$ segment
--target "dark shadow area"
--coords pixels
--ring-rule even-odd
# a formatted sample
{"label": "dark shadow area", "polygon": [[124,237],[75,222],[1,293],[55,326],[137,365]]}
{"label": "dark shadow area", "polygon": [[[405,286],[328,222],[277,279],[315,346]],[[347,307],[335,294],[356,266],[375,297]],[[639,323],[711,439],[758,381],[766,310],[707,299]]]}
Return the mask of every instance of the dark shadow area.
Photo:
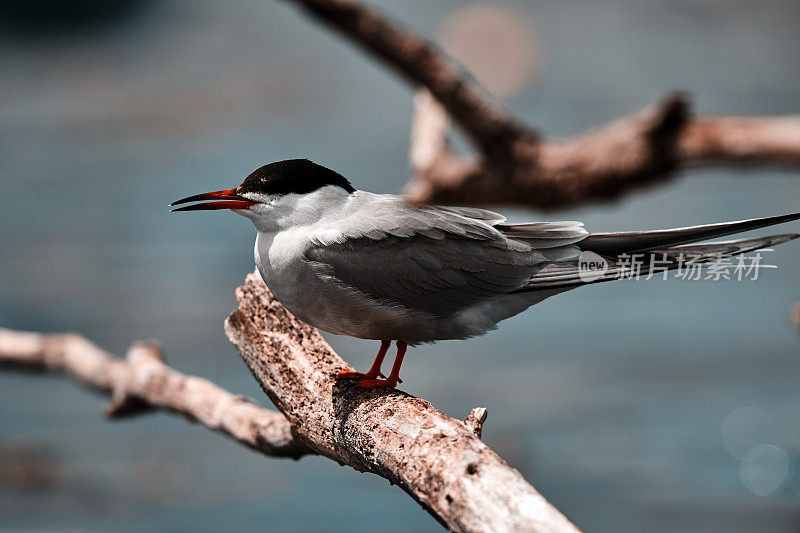
{"label": "dark shadow area", "polygon": [[37,40],[85,35],[107,30],[127,24],[153,4],[153,0],[117,0],[113,1],[93,0],[52,1],[47,0],[5,0],[0,3],[0,30],[20,38]]}

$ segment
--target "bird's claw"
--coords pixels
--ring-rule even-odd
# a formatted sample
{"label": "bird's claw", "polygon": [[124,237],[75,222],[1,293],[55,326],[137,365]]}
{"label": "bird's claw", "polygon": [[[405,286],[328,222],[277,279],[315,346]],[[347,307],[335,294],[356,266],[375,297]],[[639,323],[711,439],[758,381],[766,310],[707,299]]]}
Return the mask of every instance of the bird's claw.
{"label": "bird's claw", "polygon": [[370,388],[387,387],[394,388],[400,380],[395,381],[387,379],[365,379],[356,383],[356,386],[362,388]]}
{"label": "bird's claw", "polygon": [[376,375],[372,375],[368,373],[363,373],[341,369],[336,377],[337,380],[353,379],[366,380],[373,380],[377,378],[386,378],[380,371]]}

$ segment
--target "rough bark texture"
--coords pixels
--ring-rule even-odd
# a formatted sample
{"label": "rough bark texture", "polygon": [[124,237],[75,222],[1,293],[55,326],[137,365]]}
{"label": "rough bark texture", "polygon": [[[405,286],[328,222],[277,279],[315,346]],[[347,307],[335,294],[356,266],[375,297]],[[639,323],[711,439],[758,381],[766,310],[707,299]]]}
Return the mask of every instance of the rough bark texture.
{"label": "rough bark texture", "polygon": [[299,321],[277,302],[257,274],[250,274],[237,292],[239,307],[226,321],[226,332],[264,391],[289,421],[297,438],[318,453],[362,471],[375,473],[400,486],[445,526],[458,531],[578,531],[573,525],[478,437],[486,410],[475,409],[464,422],[442,414],[425,401],[394,389],[360,389],[351,382],[333,379],[340,369],[348,366],[328,345],[315,329]]}
{"label": "rough bark texture", "polygon": [[[772,117],[694,117],[686,96],[676,93],[651,106],[603,126],[592,132],[559,141],[545,139],[485,97],[434,45],[397,28],[370,9],[349,0],[293,0],[297,4],[394,69],[415,86],[428,90],[435,99],[420,96],[415,114],[410,157],[415,175],[406,189],[410,199],[417,203],[507,204],[548,209],[570,207],[589,202],[610,200],[648,184],[666,181],[680,168],[706,165],[754,164],[800,166],[800,116]],[[479,149],[477,157],[453,154],[446,142],[448,114]]]}
{"label": "rough bark texture", "polygon": [[165,366],[157,344],[152,341],[138,342],[131,347],[125,360],[115,358],[81,336],[74,334],[40,334],[0,329],[0,365],[21,370],[60,372],[71,376],[90,388],[112,395],[112,401],[106,413],[111,419],[135,415],[156,408],[179,414],[191,421],[196,421],[266,455],[297,458],[311,451],[295,439],[289,422],[280,413],[260,408],[245,398],[233,395],[207,380],[179,373]]}

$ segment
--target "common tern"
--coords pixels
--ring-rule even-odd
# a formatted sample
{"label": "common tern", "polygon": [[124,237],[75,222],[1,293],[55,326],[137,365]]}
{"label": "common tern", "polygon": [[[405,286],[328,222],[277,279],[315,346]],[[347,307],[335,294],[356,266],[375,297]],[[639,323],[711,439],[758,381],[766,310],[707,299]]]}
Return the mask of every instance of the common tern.
{"label": "common tern", "polygon": [[[775,245],[799,236],[790,234],[703,244],[692,243],[799,219],[800,213],[674,229],[612,233],[588,233],[579,221],[510,223],[501,214],[473,207],[417,206],[407,203],[402,196],[356,190],[343,175],[303,158],[270,163],[254,171],[238,187],[186,197],[170,205],[199,202],[173,211],[229,209],[251,220],[257,231],[254,254],[258,272],[277,299],[298,318],[326,332],[382,341],[372,367],[364,374],[342,370],[337,379],[357,379],[360,387],[396,386],[407,345],[478,336],[497,328],[497,324],[554,295],[585,285],[625,277],[622,256],[640,253],[645,274],[658,258],[662,269],[680,268],[684,257],[691,256],[695,263],[705,263]],[[381,366],[392,340],[397,341],[397,355],[388,378],[382,379]],[[603,267],[582,268],[587,255]]]}

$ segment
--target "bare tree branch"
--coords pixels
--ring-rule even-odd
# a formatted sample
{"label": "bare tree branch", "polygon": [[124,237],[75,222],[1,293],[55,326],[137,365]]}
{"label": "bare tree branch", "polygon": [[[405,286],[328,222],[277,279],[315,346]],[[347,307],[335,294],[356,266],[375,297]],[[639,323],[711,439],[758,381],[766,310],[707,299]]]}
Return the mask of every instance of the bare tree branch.
{"label": "bare tree branch", "polygon": [[464,79],[451,61],[447,60],[432,44],[400,30],[377,14],[355,2],[347,0],[288,0],[306,9],[309,14],[341,32],[345,36],[388,65],[414,85],[427,87],[439,101],[444,102],[450,115],[482,150],[499,160],[509,158],[511,145],[518,139],[535,139],[535,134],[510,115],[488,102],[478,89]]}
{"label": "bare tree branch", "polygon": [[154,341],[134,343],[125,360],[114,358],[78,334],[46,335],[0,329],[0,365],[19,369],[64,372],[90,387],[113,396],[108,417],[130,416],[158,408],[198,421],[265,455],[297,458],[314,452],[364,472],[375,473],[400,486],[441,523],[453,531],[495,531],[578,532],[577,528],[537,492],[525,479],[479,439],[487,409],[477,407],[462,421],[448,417],[423,400],[393,389],[362,389],[349,382],[335,381],[335,376],[346,364],[329,346],[317,330],[297,320],[273,297],[257,273],[248,275],[244,286],[237,289],[238,307],[225,322],[226,332],[262,388],[282,413],[262,409],[243,398],[230,394],[207,380],[178,373],[165,365]]}
{"label": "bare tree branch", "polygon": [[800,116],[772,117],[691,117],[688,101],[682,94],[673,94],[656,104],[612,122],[592,132],[560,141],[540,141],[519,149],[531,157],[522,159],[509,175],[496,171],[485,159],[455,154],[449,148],[447,137],[448,126],[445,110],[425,90],[417,95],[411,138],[410,159],[416,175],[406,188],[411,200],[420,203],[514,204],[540,208],[557,208],[617,197],[636,188],[668,180],[680,168],[716,165],[745,165],[800,166]]}
{"label": "bare tree branch", "polygon": [[[351,0],[294,0],[299,5],[393,68],[416,86],[424,86],[442,106],[425,96],[417,97],[410,157],[415,174],[406,191],[412,201],[420,203],[509,204],[540,208],[558,208],[611,199],[641,187],[667,180],[680,168],[708,165],[738,165],[747,164],[800,166],[800,116],[772,117],[692,117],[686,96],[675,93],[638,112],[616,120],[592,132],[559,141],[546,140],[490,101],[429,43],[409,33],[403,32],[369,9]],[[451,116],[478,148],[478,156],[460,156],[447,147],[447,115]]]}
{"label": "bare tree branch", "polygon": [[0,365],[23,370],[58,372],[72,376],[85,385],[101,392],[112,395],[112,402],[106,413],[111,418],[135,415],[156,408],[179,414],[191,421],[197,421],[265,455],[298,458],[311,451],[295,439],[288,421],[280,413],[260,408],[241,396],[236,396],[203,379],[178,373],[164,364],[157,344],[152,341],[138,342],[131,347],[125,360],[113,357],[80,335],[74,334],[52,334],[48,335],[0,329]]}
{"label": "bare tree branch", "polygon": [[578,531],[575,527],[512,468],[482,442],[476,434],[486,411],[474,411],[465,423],[442,414],[425,401],[394,389],[362,389],[351,383],[334,379],[340,369],[348,366],[328,345],[315,329],[297,320],[274,298],[256,273],[248,275],[244,286],[237,289],[238,309],[226,320],[226,331],[261,387],[290,422],[296,436],[319,454],[362,471],[375,473],[400,486],[445,526],[455,531]]}
{"label": "bare tree branch", "polygon": [[756,164],[796,166],[800,165],[800,115],[761,117],[733,116],[729,117],[715,116],[700,116],[691,121],[681,132],[679,139],[679,157],[686,166],[697,166],[717,163],[742,164]]}

